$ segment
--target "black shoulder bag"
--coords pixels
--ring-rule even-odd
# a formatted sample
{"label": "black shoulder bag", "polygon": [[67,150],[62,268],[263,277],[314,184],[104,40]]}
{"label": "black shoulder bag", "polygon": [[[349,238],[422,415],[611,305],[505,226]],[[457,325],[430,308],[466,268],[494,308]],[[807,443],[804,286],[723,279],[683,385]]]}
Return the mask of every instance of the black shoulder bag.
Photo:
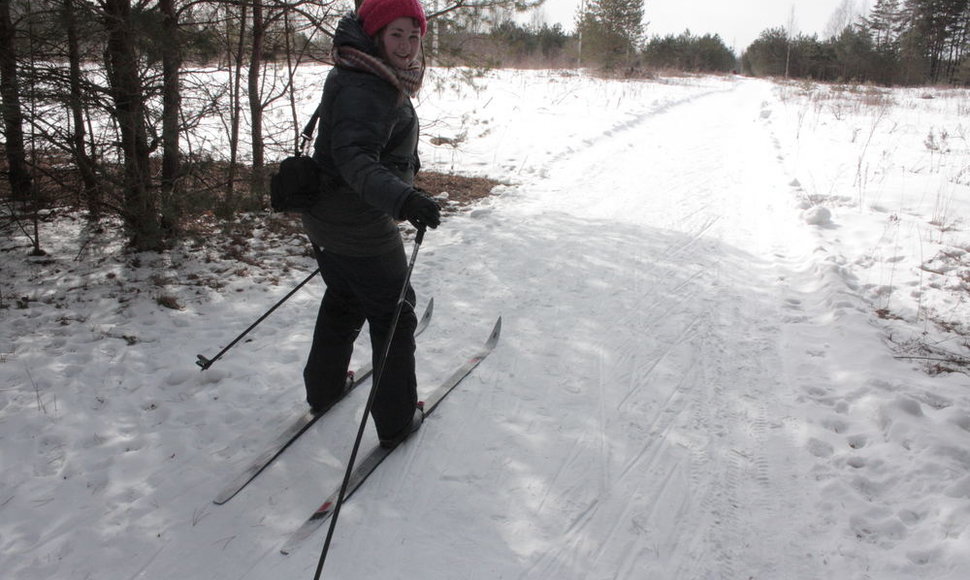
{"label": "black shoulder bag", "polygon": [[299,212],[308,211],[321,197],[321,172],[316,162],[307,153],[320,112],[319,105],[301,133],[301,144],[296,148],[295,155],[285,158],[279,165],[278,171],[271,176],[270,187],[270,198],[272,210],[279,212]]}

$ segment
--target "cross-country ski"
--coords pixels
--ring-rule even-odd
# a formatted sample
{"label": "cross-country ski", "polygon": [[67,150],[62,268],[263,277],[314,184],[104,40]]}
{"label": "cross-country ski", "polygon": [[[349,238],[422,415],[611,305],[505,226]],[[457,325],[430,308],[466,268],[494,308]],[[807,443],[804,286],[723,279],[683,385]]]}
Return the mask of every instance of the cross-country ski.
{"label": "cross-country ski", "polygon": [[[306,411],[290,424],[236,477],[223,488],[212,502],[219,505],[226,503],[238,493],[256,477],[308,429],[340,400],[317,413]],[[373,369],[372,362],[363,363],[357,370],[348,373],[348,383],[343,395],[347,395],[363,382],[371,376]],[[415,330],[415,336],[419,335],[427,328],[433,314],[433,298],[428,304]]]}
{"label": "cross-country ski", "polygon": [[[489,355],[498,343],[501,331],[501,317],[496,322],[488,338],[480,349],[470,357],[428,395],[423,404],[425,417],[430,416],[445,397]],[[288,555],[300,544],[309,537],[333,514],[333,509],[339,494],[339,486],[321,505],[287,540],[280,551]],[[351,475],[345,499],[349,499],[353,493],[396,448],[384,448],[377,445],[357,463]]]}

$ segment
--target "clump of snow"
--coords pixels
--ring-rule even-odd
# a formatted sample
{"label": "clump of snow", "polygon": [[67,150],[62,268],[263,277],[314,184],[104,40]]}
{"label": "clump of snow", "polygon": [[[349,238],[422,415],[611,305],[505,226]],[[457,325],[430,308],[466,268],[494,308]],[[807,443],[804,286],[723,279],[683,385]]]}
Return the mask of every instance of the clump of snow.
{"label": "clump of snow", "polygon": [[810,225],[822,226],[831,225],[831,219],[832,215],[830,210],[823,206],[813,206],[802,212],[802,216],[806,223]]}

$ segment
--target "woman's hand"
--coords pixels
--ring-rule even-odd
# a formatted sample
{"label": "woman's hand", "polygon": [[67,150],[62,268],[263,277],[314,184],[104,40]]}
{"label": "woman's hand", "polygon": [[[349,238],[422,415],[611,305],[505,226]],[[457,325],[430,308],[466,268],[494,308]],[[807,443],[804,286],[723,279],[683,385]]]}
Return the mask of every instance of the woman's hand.
{"label": "woman's hand", "polygon": [[438,203],[424,192],[420,190],[415,190],[409,196],[405,202],[403,208],[403,217],[417,228],[426,227],[433,229],[437,228],[440,223],[440,213],[441,209]]}

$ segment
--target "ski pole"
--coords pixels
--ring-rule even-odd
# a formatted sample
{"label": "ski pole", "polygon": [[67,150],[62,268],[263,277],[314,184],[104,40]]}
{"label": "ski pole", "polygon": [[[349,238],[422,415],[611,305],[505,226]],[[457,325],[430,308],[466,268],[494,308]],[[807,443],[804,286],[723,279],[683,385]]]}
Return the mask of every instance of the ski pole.
{"label": "ski pole", "polygon": [[215,356],[209,359],[201,354],[197,355],[196,364],[201,367],[202,371],[206,370],[215,362],[280,306],[319,273],[319,269],[317,269],[274,305],[238,336]]}
{"label": "ski pole", "polygon": [[383,348],[383,355],[379,360],[374,372],[372,384],[359,427],[356,438],[333,511],[328,531],[316,569],[314,580],[319,580],[334,535],[336,524],[350,481],[354,466],[362,440],[369,415],[374,402],[399,319],[405,302],[411,276],[425,232],[425,226],[420,226],[417,232],[413,249],[407,269],[404,283],[394,312],[386,341]]}

